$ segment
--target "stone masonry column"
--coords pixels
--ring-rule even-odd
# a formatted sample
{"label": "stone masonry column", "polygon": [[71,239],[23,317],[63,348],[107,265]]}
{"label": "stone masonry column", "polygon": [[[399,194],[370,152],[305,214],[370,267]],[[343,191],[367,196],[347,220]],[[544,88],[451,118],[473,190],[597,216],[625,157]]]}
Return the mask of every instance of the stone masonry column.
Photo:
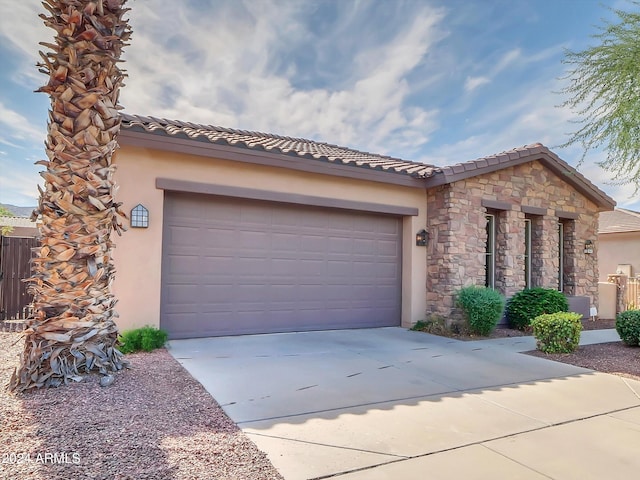
{"label": "stone masonry column", "polygon": [[499,212],[497,220],[496,245],[496,289],[506,296],[510,297],[525,287],[524,257],[525,253],[525,214],[519,210],[513,209]]}
{"label": "stone masonry column", "polygon": [[[581,213],[579,218],[575,223],[575,264],[576,278],[575,295],[590,297],[592,306],[598,306],[598,287],[597,280],[599,276],[598,265],[598,230],[597,216],[590,213]],[[588,239],[593,242],[593,253],[590,254],[584,253],[585,243]]]}
{"label": "stone masonry column", "polygon": [[576,295],[576,287],[579,270],[583,267],[578,267],[578,258],[583,252],[578,250],[578,244],[576,236],[576,231],[575,220],[560,219],[563,226],[563,243],[564,247],[562,279],[563,277],[563,292],[567,295],[571,296]]}
{"label": "stone masonry column", "polygon": [[544,215],[542,218],[542,228],[540,232],[540,241],[541,251],[538,252],[540,260],[540,271],[542,282],[541,286],[547,288],[558,289],[559,285],[559,235],[558,218],[551,215]]}

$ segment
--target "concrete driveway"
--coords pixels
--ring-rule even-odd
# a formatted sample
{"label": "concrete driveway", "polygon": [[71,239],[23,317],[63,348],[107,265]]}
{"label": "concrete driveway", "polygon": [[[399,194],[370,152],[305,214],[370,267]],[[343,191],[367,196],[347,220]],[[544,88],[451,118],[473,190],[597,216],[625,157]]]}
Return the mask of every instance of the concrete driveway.
{"label": "concrete driveway", "polygon": [[[533,338],[527,337],[471,342],[463,342],[398,328],[383,328],[180,340],[170,341],[169,352],[208,390],[226,412],[265,453],[287,480],[335,477],[342,479],[435,479],[468,478],[577,479],[634,478],[640,468],[640,382],[516,353],[534,348]],[[585,343],[619,340],[614,331],[582,332]]]}

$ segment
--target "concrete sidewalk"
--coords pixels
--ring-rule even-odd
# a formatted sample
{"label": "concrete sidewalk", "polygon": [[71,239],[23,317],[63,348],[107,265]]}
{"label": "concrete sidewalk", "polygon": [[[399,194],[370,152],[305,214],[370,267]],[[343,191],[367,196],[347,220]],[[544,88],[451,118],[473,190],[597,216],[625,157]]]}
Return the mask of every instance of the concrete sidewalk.
{"label": "concrete sidewalk", "polygon": [[[527,337],[464,342],[396,328],[372,329],[170,341],[170,352],[198,379],[288,480],[332,477],[348,479],[499,478],[610,479],[635,477],[640,468],[640,382],[516,353],[535,348],[534,339]],[[584,343],[619,340],[615,331],[588,331],[581,334]]]}

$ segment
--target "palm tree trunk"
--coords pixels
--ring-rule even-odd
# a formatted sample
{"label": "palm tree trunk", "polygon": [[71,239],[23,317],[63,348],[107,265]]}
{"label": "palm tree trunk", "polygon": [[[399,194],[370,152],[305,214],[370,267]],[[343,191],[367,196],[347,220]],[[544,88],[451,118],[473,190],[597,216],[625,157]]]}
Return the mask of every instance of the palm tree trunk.
{"label": "palm tree trunk", "polygon": [[40,15],[45,24],[56,31],[54,44],[40,43],[51,50],[41,54],[40,71],[50,76],[48,83],[37,91],[48,93],[51,100],[46,143],[47,161],[36,162],[47,167],[41,174],[45,181],[35,215],[41,215],[41,246],[36,253],[30,287],[34,295],[34,314],[27,322],[24,349],[8,386],[13,391],[23,391],[34,388],[58,386],[71,380],[81,380],[81,374],[96,371],[104,376],[127,365],[116,346],[118,331],[114,321],[116,300],[110,289],[114,274],[111,233],[122,231],[120,204],[115,202],[112,157],[120,128],[118,97],[124,74],[117,66],[123,48],[130,35],[130,28],[123,15],[129,10],[123,7],[126,0],[44,0],[43,5],[49,13]]}

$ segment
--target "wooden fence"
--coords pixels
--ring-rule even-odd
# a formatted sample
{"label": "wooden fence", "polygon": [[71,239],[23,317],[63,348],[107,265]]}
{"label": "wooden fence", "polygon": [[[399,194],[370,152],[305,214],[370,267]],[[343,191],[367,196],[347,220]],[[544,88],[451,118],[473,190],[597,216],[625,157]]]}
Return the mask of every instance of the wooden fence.
{"label": "wooden fence", "polygon": [[626,310],[634,309],[640,309],[640,278],[637,277],[635,278],[632,277],[628,279],[626,288],[625,293],[625,299],[624,299]]}
{"label": "wooden fence", "polygon": [[29,307],[32,302],[32,297],[27,290],[27,284],[22,280],[31,277],[31,267],[32,249],[38,246],[39,242],[36,238],[28,237],[0,237],[0,321],[22,319],[28,318],[30,312]]}

